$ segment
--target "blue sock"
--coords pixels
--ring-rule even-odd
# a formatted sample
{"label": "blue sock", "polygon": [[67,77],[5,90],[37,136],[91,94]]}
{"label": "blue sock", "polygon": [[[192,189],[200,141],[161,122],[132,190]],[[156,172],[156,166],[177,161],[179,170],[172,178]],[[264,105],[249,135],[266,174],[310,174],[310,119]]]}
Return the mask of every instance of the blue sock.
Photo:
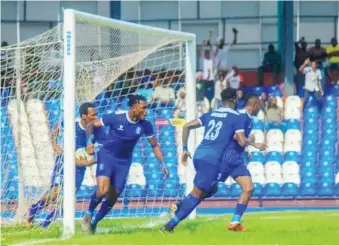
{"label": "blue sock", "polygon": [[45,202],[45,201],[41,199],[42,200],[40,200],[36,203],[31,205],[30,209],[29,210],[29,214],[31,217],[33,219],[37,212],[43,208],[44,208]]}
{"label": "blue sock", "polygon": [[166,226],[168,229],[172,229],[183,220],[198,206],[201,201],[201,199],[193,196],[191,194],[186,197],[183,200],[179,209],[173,217],[166,225]]}
{"label": "blue sock", "polygon": [[110,206],[107,201],[104,201],[102,204],[100,209],[97,214],[93,218],[91,222],[92,224],[96,224],[101,220],[109,213],[113,206]]}
{"label": "blue sock", "polygon": [[241,218],[245,211],[247,207],[247,204],[237,203],[236,207],[235,212],[232,218],[231,223],[240,222]]}
{"label": "blue sock", "polygon": [[57,209],[53,209],[47,216],[43,222],[42,224],[41,222],[41,227],[45,227],[44,228],[48,227],[50,223],[54,220]]}
{"label": "blue sock", "polygon": [[99,203],[101,202],[102,198],[98,198],[96,195],[96,192],[94,192],[91,197],[90,204],[89,203],[88,213],[89,213],[92,218],[94,213],[94,212]]}

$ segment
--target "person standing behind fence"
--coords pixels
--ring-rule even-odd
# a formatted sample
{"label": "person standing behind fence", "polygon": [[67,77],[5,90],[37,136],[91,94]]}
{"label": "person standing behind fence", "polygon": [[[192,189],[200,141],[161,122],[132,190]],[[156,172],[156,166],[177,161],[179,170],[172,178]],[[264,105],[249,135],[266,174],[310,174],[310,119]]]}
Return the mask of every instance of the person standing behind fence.
{"label": "person standing behind fence", "polygon": [[[313,96],[316,100],[319,108],[320,106],[320,99],[323,94],[324,94],[322,84],[321,82],[322,78],[322,74],[320,70],[319,68],[318,70],[318,63],[315,61],[310,62],[308,58],[299,69],[299,71],[304,73],[305,75],[305,95],[304,108],[307,103],[309,99],[310,96]],[[306,66],[310,64],[312,66]]]}

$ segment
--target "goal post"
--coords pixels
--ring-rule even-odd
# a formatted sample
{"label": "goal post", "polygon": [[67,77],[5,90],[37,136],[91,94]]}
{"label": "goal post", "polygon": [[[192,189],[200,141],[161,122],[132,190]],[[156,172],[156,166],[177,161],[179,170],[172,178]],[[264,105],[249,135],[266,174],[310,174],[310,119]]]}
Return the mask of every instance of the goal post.
{"label": "goal post", "polygon": [[[146,26],[103,17],[81,12],[70,9],[64,10],[64,25],[63,30],[64,44],[64,59],[63,63],[64,71],[63,79],[64,89],[63,101],[64,107],[64,198],[64,203],[63,226],[64,236],[68,237],[75,233],[75,196],[74,192],[75,188],[74,184],[75,170],[74,162],[75,156],[75,103],[81,99],[92,100],[110,84],[104,83],[89,85],[89,88],[94,90],[88,94],[79,96],[77,69],[77,63],[83,63],[86,68],[86,62],[90,62],[88,58],[82,59],[82,52],[88,52],[78,44],[81,42],[79,35],[85,35],[81,32],[91,31],[92,25],[103,29],[98,35],[110,33],[102,37],[98,37],[100,43],[107,38],[114,43],[110,51],[111,55],[102,59],[106,66],[105,69],[113,69],[107,66],[127,66],[120,68],[112,68],[117,70],[108,81],[112,82],[125,72],[140,63],[144,59],[160,48],[175,42],[180,42],[184,43],[185,53],[185,69],[186,99],[186,121],[193,120],[196,116],[195,80],[196,62],[196,42],[194,34],[175,31]],[[187,192],[191,191],[193,182],[194,169],[191,162],[186,175]],[[188,148],[192,151],[196,148],[195,133],[190,136]],[[130,52],[123,47],[127,44],[138,47],[134,52]],[[87,39],[96,39],[95,38],[88,33]],[[190,217],[195,218],[195,212],[193,212]],[[150,62],[157,63],[156,58]],[[146,47],[146,43],[154,47]],[[93,66],[95,66],[95,62],[91,61]],[[98,66],[102,65],[98,60]],[[120,58],[121,64],[117,62]],[[96,43],[94,42],[87,47]]]}

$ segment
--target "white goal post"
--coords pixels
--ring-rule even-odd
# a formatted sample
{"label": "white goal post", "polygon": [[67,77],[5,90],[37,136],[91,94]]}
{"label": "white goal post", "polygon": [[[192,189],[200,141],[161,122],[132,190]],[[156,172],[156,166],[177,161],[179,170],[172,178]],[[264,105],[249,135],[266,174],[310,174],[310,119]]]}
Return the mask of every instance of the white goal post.
{"label": "white goal post", "polygon": [[[124,32],[129,33],[128,35],[134,34],[138,37],[133,40],[136,42],[135,46],[138,46],[144,37],[164,38],[168,40],[179,41],[185,43],[185,51],[186,53],[185,62],[186,104],[186,121],[193,120],[196,116],[195,80],[196,62],[196,42],[194,34],[175,31],[140,25],[94,15],[77,11],[70,9],[64,10],[64,24],[63,29],[64,45],[64,62],[63,60],[64,73],[63,79],[64,89],[63,103],[64,115],[64,203],[63,226],[64,236],[72,236],[75,232],[75,184],[74,180],[75,174],[75,167],[74,163],[75,157],[75,126],[74,124],[76,115],[75,102],[83,95],[78,95],[76,76],[77,68],[76,70],[77,63],[81,58],[81,49],[77,44],[77,35],[87,29],[82,29],[80,25],[88,24],[106,28],[116,30],[113,35],[117,35],[116,39],[113,36],[112,40],[124,41]],[[192,190],[193,176],[194,169],[191,162],[189,169],[187,179],[187,191]],[[189,149],[193,151],[196,146],[195,135],[193,132],[189,139]],[[86,95],[86,100],[93,100],[98,93],[94,92],[90,95]],[[142,60],[143,57],[147,57],[150,53],[141,54],[137,57],[131,60]],[[93,85],[90,89],[94,91],[96,86],[100,91],[106,88],[101,85]],[[93,34],[88,33],[87,39],[95,38]],[[117,65],[113,62],[109,66]],[[131,63],[131,67],[138,65]],[[194,212],[191,216],[195,216]],[[125,68],[130,70],[130,67]]]}

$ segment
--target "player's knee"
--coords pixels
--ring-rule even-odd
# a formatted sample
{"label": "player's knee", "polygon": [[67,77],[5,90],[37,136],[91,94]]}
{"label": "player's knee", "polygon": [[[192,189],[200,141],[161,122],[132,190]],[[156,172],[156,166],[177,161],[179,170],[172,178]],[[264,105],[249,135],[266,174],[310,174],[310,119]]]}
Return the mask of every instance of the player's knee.
{"label": "player's knee", "polygon": [[248,184],[243,187],[243,192],[249,195],[251,195],[254,189],[253,184],[251,183]]}
{"label": "player's knee", "polygon": [[103,196],[107,195],[108,191],[109,191],[109,187],[106,185],[100,185],[102,186],[98,186],[97,192],[97,196],[99,197],[103,197]]}

